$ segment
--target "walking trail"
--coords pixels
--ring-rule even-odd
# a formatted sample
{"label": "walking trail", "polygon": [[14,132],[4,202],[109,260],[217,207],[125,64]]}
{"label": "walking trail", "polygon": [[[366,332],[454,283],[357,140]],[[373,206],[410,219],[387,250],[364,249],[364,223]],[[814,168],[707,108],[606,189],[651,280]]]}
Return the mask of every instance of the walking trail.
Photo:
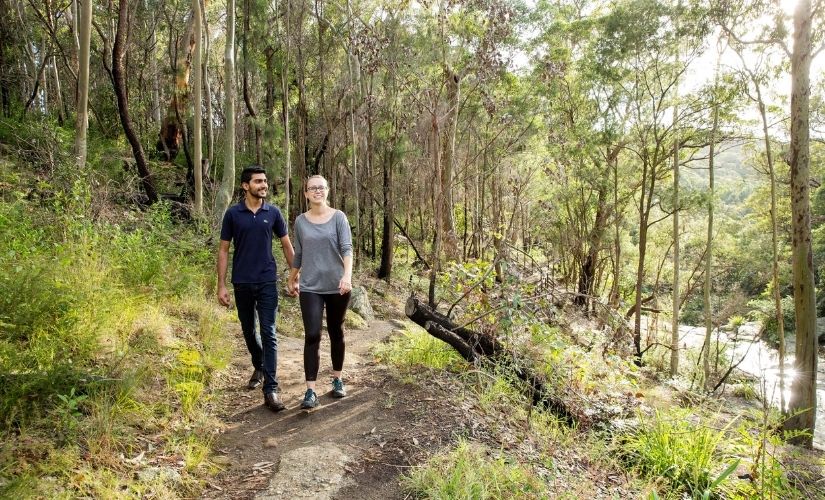
{"label": "walking trail", "polygon": [[303,339],[278,334],[278,378],[286,410],[275,413],[264,406],[260,389],[247,390],[245,386],[251,371],[249,359],[237,323],[231,323],[227,333],[234,337],[234,360],[218,384],[214,405],[225,425],[217,438],[217,462],[225,469],[206,487],[205,497],[216,499],[338,498],[383,499],[406,497],[398,481],[402,473],[426,455],[427,450],[448,444],[452,425],[438,425],[439,415],[448,418],[455,413],[443,403],[445,390],[437,383],[428,387],[401,383],[374,361],[369,349],[403,324],[398,320],[385,321],[376,319],[364,330],[347,330],[347,349],[343,375],[349,395],[341,399],[331,398],[329,345],[327,337],[322,340],[321,367],[318,378],[319,407],[310,411],[300,409],[300,402],[305,390],[303,371]]}

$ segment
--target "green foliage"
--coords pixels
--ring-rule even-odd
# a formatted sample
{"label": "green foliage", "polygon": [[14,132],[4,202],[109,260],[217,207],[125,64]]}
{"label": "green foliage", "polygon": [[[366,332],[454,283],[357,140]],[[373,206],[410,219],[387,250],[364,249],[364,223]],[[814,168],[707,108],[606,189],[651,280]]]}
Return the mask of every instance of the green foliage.
{"label": "green foliage", "polygon": [[74,386],[72,387],[69,394],[59,394],[58,397],[61,404],[56,406],[55,411],[62,426],[61,426],[69,435],[73,432],[77,425],[78,421],[82,416],[80,409],[80,404],[89,396],[84,394],[76,395]]}
{"label": "green foliage", "polygon": [[[760,321],[764,326],[764,331],[763,335],[771,344],[778,345],[779,342],[775,303],[771,296],[765,296],[748,301],[748,306],[752,308],[750,315],[753,320]],[[795,329],[794,305],[792,296],[784,296],[781,300],[784,322],[784,331],[786,336],[793,333]]]}
{"label": "green foliage", "polygon": [[543,483],[532,471],[512,461],[502,454],[495,456],[482,447],[461,439],[453,450],[433,456],[424,467],[416,469],[404,479],[404,486],[410,493],[419,498],[461,500],[499,499],[522,498],[547,498],[548,493]]}
{"label": "green foliage", "polygon": [[183,349],[177,353],[175,365],[171,371],[169,384],[179,396],[184,414],[190,415],[200,401],[204,391],[205,385],[206,372],[203,365],[202,357],[198,351],[187,349]]}
{"label": "green foliage", "polygon": [[779,412],[769,409],[756,411],[740,424],[736,430],[736,446],[747,459],[747,464],[753,480],[746,482],[738,482],[733,485],[727,485],[725,489],[729,496],[749,498],[803,498],[802,494],[791,485],[783,466],[777,455],[778,450],[795,434],[775,431],[782,427],[782,417]]}
{"label": "green foliage", "polygon": [[700,422],[694,422],[688,411],[676,411],[670,414],[664,414],[657,411],[651,419],[641,416],[639,429],[632,434],[623,436],[619,452],[629,467],[641,476],[650,480],[663,481],[671,492],[688,494],[694,497],[707,498],[718,493],[719,488],[738,465],[738,460],[729,460],[724,470],[718,471],[717,462],[726,459],[721,448],[725,440],[726,429],[717,430]]}
{"label": "green foliage", "polygon": [[111,262],[118,272],[118,276],[125,287],[160,296],[182,297],[198,289],[203,285],[205,266],[214,258],[210,249],[191,236],[197,236],[197,228],[194,235],[180,235],[180,228],[172,221],[170,204],[161,202],[152,206],[147,215],[145,223],[127,231],[115,226],[110,228],[107,235],[110,239],[112,250]]}

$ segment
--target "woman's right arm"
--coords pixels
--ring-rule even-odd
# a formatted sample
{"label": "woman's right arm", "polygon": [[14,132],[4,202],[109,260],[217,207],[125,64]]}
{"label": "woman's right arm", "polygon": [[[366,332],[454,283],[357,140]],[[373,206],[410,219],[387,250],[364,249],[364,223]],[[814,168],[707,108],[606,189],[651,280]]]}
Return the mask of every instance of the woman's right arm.
{"label": "woman's right arm", "polygon": [[295,238],[293,243],[294,253],[290,269],[287,289],[293,296],[299,294],[299,285],[298,281],[302,259],[302,248],[300,222],[298,218],[296,218],[294,229]]}

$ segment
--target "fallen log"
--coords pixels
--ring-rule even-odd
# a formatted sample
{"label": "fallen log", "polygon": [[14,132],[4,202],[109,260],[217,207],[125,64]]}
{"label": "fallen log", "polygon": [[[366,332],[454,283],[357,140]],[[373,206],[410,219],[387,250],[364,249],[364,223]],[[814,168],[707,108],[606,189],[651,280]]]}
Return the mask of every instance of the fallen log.
{"label": "fallen log", "polygon": [[482,334],[465,328],[461,328],[456,325],[445,315],[438,312],[416,298],[412,296],[407,299],[405,310],[405,314],[414,322],[429,332],[429,329],[425,326],[428,321],[441,326],[455,334],[465,342],[471,346],[476,353],[485,356],[495,356],[504,350],[503,346],[494,339]]}
{"label": "fallen log", "polygon": [[590,423],[590,419],[582,412],[580,412],[557,397],[553,390],[545,385],[542,377],[538,376],[512,355],[495,338],[464,328],[459,328],[446,316],[434,310],[413,296],[406,301],[405,312],[410,319],[423,328],[431,335],[451,345],[465,360],[475,363],[486,359],[512,373],[520,380],[525,382],[524,391],[531,399],[533,405],[542,407],[550,411],[569,425]]}
{"label": "fallen log", "polygon": [[472,346],[463,340],[463,339],[453,332],[432,321],[427,321],[424,327],[426,331],[435,337],[443,341],[453,347],[468,362],[474,363],[479,359],[479,354],[475,352]]}

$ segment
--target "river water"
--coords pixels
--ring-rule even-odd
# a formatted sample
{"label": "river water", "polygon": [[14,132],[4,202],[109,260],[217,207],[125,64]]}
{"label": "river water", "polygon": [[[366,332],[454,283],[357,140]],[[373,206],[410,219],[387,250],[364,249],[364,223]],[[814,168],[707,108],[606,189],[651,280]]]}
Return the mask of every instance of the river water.
{"label": "river water", "polygon": [[[738,340],[734,352],[736,361],[743,359],[738,368],[764,382],[766,393],[774,406],[779,407],[780,401],[778,351],[759,338],[760,325],[756,323],[745,323],[740,328],[737,336]],[[814,447],[825,451],[825,356],[820,354],[818,360],[817,387],[817,407],[814,440]],[[700,348],[704,341],[705,328],[679,325],[681,344],[691,348]],[[786,344],[785,377],[785,397],[786,405],[790,398],[791,379],[796,374],[793,367],[795,347],[793,338],[789,338]],[[729,341],[731,333],[721,332],[720,339]]]}

